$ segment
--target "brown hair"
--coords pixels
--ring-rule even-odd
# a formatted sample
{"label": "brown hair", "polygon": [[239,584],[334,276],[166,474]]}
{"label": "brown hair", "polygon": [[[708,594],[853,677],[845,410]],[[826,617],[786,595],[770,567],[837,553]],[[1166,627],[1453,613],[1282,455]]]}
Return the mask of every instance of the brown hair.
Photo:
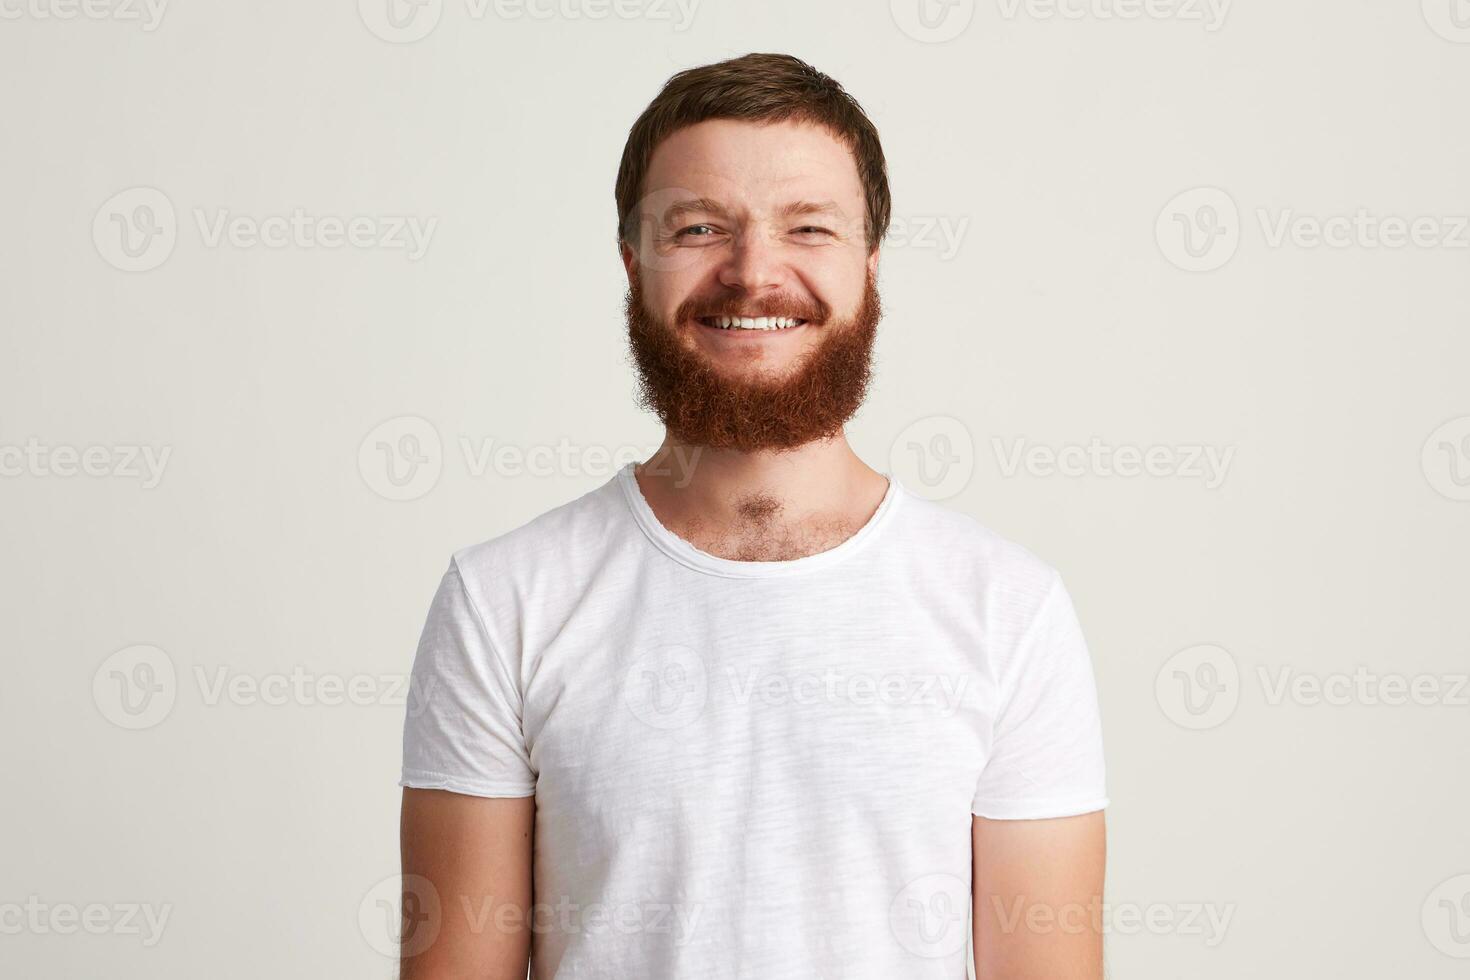
{"label": "brown hair", "polygon": [[846,144],[853,154],[866,202],[865,231],[868,250],[874,249],[887,233],[891,212],[886,166],[877,131],[860,105],[832,78],[793,56],[773,53],[754,53],[682,71],[672,76],[632,126],[622,155],[615,186],[620,242],[634,243],[633,211],[642,193],[644,179],[656,146],[677,130],[710,119],[734,119],[766,122],[801,121],[821,125]]}

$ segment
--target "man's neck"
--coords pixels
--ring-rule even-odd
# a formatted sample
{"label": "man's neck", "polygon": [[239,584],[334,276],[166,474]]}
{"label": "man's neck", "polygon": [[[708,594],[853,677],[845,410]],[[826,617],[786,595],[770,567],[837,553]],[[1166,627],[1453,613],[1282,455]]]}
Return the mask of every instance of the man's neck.
{"label": "man's neck", "polygon": [[651,458],[635,467],[635,475],[646,501],[664,527],[703,551],[725,558],[749,561],[789,560],[829,550],[856,533],[873,515],[888,489],[887,479],[862,461],[841,434],[784,452],[742,453],[690,446],[668,437]]}

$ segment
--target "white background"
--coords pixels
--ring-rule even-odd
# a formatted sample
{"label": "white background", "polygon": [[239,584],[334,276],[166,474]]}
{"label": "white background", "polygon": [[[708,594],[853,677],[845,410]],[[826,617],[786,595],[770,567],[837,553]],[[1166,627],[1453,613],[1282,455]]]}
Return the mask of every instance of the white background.
{"label": "white background", "polygon": [[[401,686],[429,599],[451,550],[505,531],[605,481],[618,463],[655,447],[661,430],[634,406],[623,333],[612,185],[627,128],[671,72],[753,50],[793,52],[843,82],[876,121],[888,156],[897,221],[884,253],[876,388],[849,434],[866,460],[1023,543],[1064,572],[1098,671],[1110,775],[1109,972],[1119,978],[1461,977],[1470,961],[1470,693],[1458,682],[1470,669],[1470,229],[1470,6],[1461,0],[1385,3],[1020,2],[854,4],[625,0],[623,7],[429,0],[392,27],[386,0],[254,4],[0,0],[0,78],[4,83],[0,258],[0,597],[5,675],[0,690],[6,801],[0,812],[0,972],[18,977],[391,977],[380,897],[395,890]],[[314,229],[265,246],[247,233],[298,210]],[[331,224],[357,217],[366,244],[329,246]],[[1153,472],[1121,475],[1129,447],[1156,450]],[[395,246],[399,218],[430,230],[420,250]],[[514,454],[559,451],[548,472],[519,469]],[[357,703],[329,704],[335,685],[359,685]],[[1313,244],[1312,220],[1347,235]],[[1419,243],[1390,240],[1418,218]],[[1393,704],[1396,681],[1422,694]]]}

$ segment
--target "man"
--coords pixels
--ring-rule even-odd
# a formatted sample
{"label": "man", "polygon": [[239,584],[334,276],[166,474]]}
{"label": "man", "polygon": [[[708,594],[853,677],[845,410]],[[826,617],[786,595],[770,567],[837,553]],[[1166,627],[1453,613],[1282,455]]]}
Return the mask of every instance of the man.
{"label": "man", "polygon": [[435,597],[414,663],[415,705],[405,727],[403,780],[404,976],[416,980],[525,977],[607,979],[964,978],[970,938],[980,980],[1100,979],[1105,779],[1095,689],[1087,650],[1067,591],[1053,568],[964,515],[923,499],[860,461],[842,432],[866,392],[879,303],[874,281],[890,208],[884,160],[873,124],[836,82],[791,56],[758,54],[678,73],[632,127],[616,183],[621,256],[628,276],[627,327],[643,400],[667,431],[653,457],[513,531],[456,553]]}

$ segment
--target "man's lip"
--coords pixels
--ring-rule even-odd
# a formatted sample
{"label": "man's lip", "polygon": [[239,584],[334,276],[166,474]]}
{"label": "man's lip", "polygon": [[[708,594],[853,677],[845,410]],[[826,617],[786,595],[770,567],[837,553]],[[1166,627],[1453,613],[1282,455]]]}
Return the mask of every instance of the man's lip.
{"label": "man's lip", "polygon": [[802,321],[792,326],[779,329],[768,329],[764,330],[756,329],[737,328],[733,327],[729,328],[719,327],[713,321],[718,317],[694,317],[694,321],[700,325],[726,333],[741,334],[784,333],[810,325],[813,321],[803,318],[791,318]]}

